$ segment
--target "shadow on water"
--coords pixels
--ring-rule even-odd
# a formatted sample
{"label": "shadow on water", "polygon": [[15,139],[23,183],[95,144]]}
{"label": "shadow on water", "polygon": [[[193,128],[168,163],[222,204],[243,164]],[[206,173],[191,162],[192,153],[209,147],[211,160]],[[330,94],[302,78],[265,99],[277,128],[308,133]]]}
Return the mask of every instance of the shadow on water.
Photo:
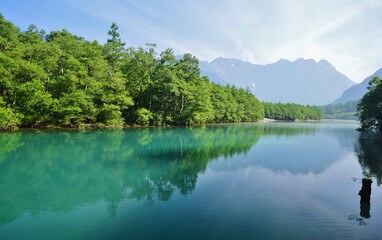
{"label": "shadow on water", "polygon": [[355,220],[359,222],[359,225],[366,225],[366,222],[363,220],[371,217],[370,209],[371,211],[371,193],[373,180],[372,182],[371,178],[374,178],[376,181],[378,186],[380,186],[382,182],[382,135],[373,133],[363,133],[359,135],[358,140],[355,145],[355,151],[357,154],[364,178],[362,180],[362,186],[358,194],[360,197],[360,217],[353,215],[349,216],[349,220]]}
{"label": "shadow on water", "polygon": [[316,129],[311,127],[291,127],[260,125],[219,126],[188,128],[153,129],[131,129],[116,131],[47,131],[8,133],[0,133],[0,214],[0,224],[11,222],[27,212],[33,216],[37,216],[47,211],[60,212],[68,212],[79,206],[96,203],[98,201],[105,201],[109,204],[107,208],[111,217],[117,213],[119,203],[127,198],[142,201],[147,204],[154,204],[154,200],[169,201],[175,192],[185,195],[192,193],[195,189],[199,173],[204,172],[209,162],[220,157],[229,157],[239,154],[246,154],[259,140],[263,136],[289,137],[316,133]]}
{"label": "shadow on water", "polygon": [[359,136],[358,141],[355,146],[355,150],[357,154],[359,162],[361,166],[363,171],[363,175],[367,178],[375,178],[377,185],[380,186],[382,182],[382,135],[364,133]]}

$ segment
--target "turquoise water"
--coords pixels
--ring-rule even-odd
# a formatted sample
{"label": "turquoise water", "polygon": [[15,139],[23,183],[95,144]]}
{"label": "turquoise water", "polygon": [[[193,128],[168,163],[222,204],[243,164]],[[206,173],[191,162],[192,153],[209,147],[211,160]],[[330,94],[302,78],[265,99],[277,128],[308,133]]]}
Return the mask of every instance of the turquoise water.
{"label": "turquoise water", "polygon": [[[27,131],[12,133],[0,133],[0,239],[380,239],[382,220],[382,141],[378,137],[361,135],[355,130],[358,126],[354,124],[269,123],[265,124],[213,126],[209,127],[154,129],[130,129],[114,131]],[[370,210],[361,214],[358,192],[361,187],[360,181],[365,175],[373,179]]]}

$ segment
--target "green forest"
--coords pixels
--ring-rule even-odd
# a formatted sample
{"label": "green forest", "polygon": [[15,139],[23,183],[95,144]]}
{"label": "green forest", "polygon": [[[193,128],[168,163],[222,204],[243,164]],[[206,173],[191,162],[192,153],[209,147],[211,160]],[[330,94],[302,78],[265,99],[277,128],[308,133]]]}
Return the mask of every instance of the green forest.
{"label": "green forest", "polygon": [[290,121],[298,119],[299,120],[319,120],[323,117],[323,113],[321,109],[315,106],[303,105],[291,103],[287,103],[285,104],[281,103],[277,103],[263,102],[264,110],[265,117],[278,120],[286,120]]}
{"label": "green forest", "polygon": [[361,100],[353,100],[355,101],[351,101],[341,104],[333,104],[322,106],[320,106],[320,107],[324,113],[326,119],[340,119],[355,120],[358,118],[355,116],[357,109],[357,107],[360,101]]}
{"label": "green forest", "polygon": [[[208,78],[201,76],[198,59],[188,53],[178,58],[171,49],[158,53],[154,44],[148,44],[143,47],[127,47],[120,37],[117,24],[113,23],[107,34],[107,42],[103,45],[95,41],[90,42],[65,30],[49,32],[49,34],[32,24],[26,31],[22,31],[0,14],[0,129],[11,130],[19,128],[65,127],[76,128],[120,128],[124,126],[141,126],[188,125],[211,123],[244,122],[255,122],[267,117],[290,120],[297,119],[318,119],[323,115],[318,108],[293,104],[285,104],[275,116],[275,108],[269,113],[270,104],[262,104],[249,90],[227,85],[223,86],[210,82]],[[267,112],[264,116],[264,105]],[[283,110],[291,108],[287,113]]]}
{"label": "green forest", "polygon": [[368,84],[368,91],[362,98],[359,103],[357,107],[357,115],[359,119],[361,126],[360,130],[376,130],[382,133],[382,80],[378,77],[373,77]]}

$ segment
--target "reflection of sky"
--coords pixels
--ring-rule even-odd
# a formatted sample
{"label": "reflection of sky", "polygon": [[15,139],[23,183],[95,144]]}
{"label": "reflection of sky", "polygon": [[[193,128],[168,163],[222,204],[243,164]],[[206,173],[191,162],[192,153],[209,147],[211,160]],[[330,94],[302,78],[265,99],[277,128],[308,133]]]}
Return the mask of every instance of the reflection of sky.
{"label": "reflection of sky", "polygon": [[230,203],[234,209],[216,209],[216,215],[222,215],[221,211],[228,215],[233,214],[228,218],[220,217],[228,226],[233,223],[235,218],[254,223],[261,229],[265,229],[264,233],[267,239],[288,237],[292,239],[348,239],[378,239],[379,233],[379,227],[382,222],[381,206],[377,203],[382,200],[382,193],[380,188],[373,186],[371,212],[372,218],[364,221],[368,222],[367,229],[358,228],[358,223],[349,221],[347,217],[352,214],[359,214],[359,198],[357,194],[360,188],[360,183],[351,181],[351,177],[361,178],[362,174],[355,154],[348,153],[337,159],[323,171],[318,174],[292,174],[288,171],[280,172],[275,172],[271,169],[261,167],[256,165],[233,169],[229,173],[210,168],[200,177],[195,195],[199,194],[198,191],[210,191],[210,195],[217,197],[206,204],[223,206]]}
{"label": "reflection of sky", "polygon": [[[382,220],[382,188],[372,184],[371,218],[365,220],[367,226],[359,226],[358,222],[347,219],[350,214],[359,215],[360,208],[358,192],[361,187],[359,181],[362,177],[362,170],[354,153],[354,143],[357,139],[357,132],[350,128],[334,128],[318,126],[315,131],[292,135],[274,134],[265,135],[247,152],[219,158],[211,161],[203,173],[199,173],[195,188],[191,194],[183,195],[176,191],[168,201],[156,201],[151,204],[131,198],[118,198],[118,203],[97,195],[93,202],[84,202],[69,211],[60,211],[48,206],[41,210],[41,214],[31,211],[26,211],[12,222],[0,226],[0,239],[51,239],[52,235],[56,239],[379,239]],[[140,170],[131,168],[129,175]],[[116,212],[110,211],[116,203]],[[160,172],[165,176],[161,168],[154,172]],[[68,195],[63,191],[62,195],[65,199]],[[108,172],[99,171],[100,176]],[[96,188],[95,192],[103,191]],[[120,173],[128,171],[122,169]],[[352,178],[358,179],[355,183]]]}
{"label": "reflection of sky", "polygon": [[279,136],[271,135],[261,137],[257,144],[250,149],[245,155],[239,155],[232,159],[227,159],[219,161],[215,161],[209,164],[209,168],[217,170],[228,170],[244,168],[252,166],[260,166],[276,171],[286,171],[297,174],[298,173],[306,174],[311,172],[317,174],[323,171],[340,158],[349,152],[353,152],[354,144],[356,140],[357,133],[354,128],[334,129],[329,129],[325,128],[324,130],[320,129],[310,134],[304,134],[292,136]]}
{"label": "reflection of sky", "polygon": [[[345,154],[318,175],[310,173],[294,175],[287,171],[275,173],[269,169],[255,166],[229,171],[219,171],[209,168],[204,173],[199,175],[197,186],[193,194],[185,196],[176,193],[169,202],[157,202],[153,205],[145,205],[144,203],[126,199],[119,204],[117,214],[113,217],[107,212],[108,204],[102,201],[77,208],[69,212],[48,212],[36,219],[28,213],[16,220],[14,224],[26,224],[26,228],[17,235],[2,235],[22,240],[27,232],[29,237],[44,237],[40,233],[39,227],[44,226],[54,232],[55,239],[378,239],[382,222],[382,206],[378,203],[382,201],[382,189],[373,186],[371,212],[372,218],[365,220],[367,226],[359,226],[357,222],[348,220],[349,215],[359,213],[359,197],[357,193],[361,185],[352,181],[350,177],[361,177],[360,167],[355,156],[351,154]],[[5,232],[12,229],[12,225],[3,226]],[[66,229],[75,230],[75,232],[70,232]],[[46,239],[50,236],[47,232]]]}

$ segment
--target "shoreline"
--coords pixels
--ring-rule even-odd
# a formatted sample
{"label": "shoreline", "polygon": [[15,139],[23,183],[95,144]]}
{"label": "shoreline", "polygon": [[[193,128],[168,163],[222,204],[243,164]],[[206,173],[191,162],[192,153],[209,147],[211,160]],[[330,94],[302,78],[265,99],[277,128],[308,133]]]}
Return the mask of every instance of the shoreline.
{"label": "shoreline", "polygon": [[238,122],[216,123],[198,124],[187,126],[189,125],[175,125],[153,126],[127,125],[120,127],[100,127],[92,125],[87,126],[82,128],[71,127],[65,126],[54,126],[50,125],[46,126],[30,127],[21,127],[15,130],[0,130],[0,133],[24,131],[33,131],[54,130],[65,130],[78,131],[101,130],[117,130],[128,129],[151,128],[167,128],[190,127],[210,126],[227,125],[243,125],[261,123],[274,123],[278,122],[293,123],[334,123],[332,124],[341,123],[355,124],[359,122],[355,120],[335,119],[308,120],[295,120],[291,121],[285,120],[280,120],[268,118],[263,119],[256,122]]}

